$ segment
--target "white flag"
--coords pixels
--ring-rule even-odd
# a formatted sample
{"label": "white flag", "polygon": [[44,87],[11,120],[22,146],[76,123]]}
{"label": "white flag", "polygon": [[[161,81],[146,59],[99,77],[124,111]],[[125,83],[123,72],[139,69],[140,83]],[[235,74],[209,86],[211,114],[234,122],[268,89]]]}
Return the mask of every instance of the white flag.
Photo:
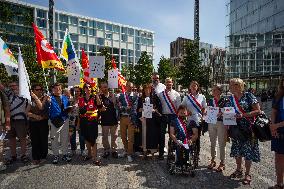
{"label": "white flag", "polygon": [[104,78],[105,76],[104,72],[105,68],[105,56],[90,56],[89,59],[90,74],[90,78]]}
{"label": "white flag", "polygon": [[110,69],[112,70],[108,70],[108,87],[112,89],[118,88],[118,70],[116,69]]}
{"label": "white flag", "polygon": [[21,53],[20,48],[19,46],[18,65],[19,63],[18,67],[19,85],[19,96],[20,96],[29,100],[29,102],[31,102],[31,98],[29,84],[29,79],[24,63]]}

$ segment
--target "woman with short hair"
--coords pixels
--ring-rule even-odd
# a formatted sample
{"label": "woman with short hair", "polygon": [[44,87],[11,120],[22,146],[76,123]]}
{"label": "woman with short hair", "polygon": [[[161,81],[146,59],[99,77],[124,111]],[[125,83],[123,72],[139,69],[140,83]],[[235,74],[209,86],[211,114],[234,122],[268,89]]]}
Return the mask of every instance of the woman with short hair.
{"label": "woman with short hair", "polygon": [[229,137],[230,135],[230,129],[233,129],[233,127],[238,127],[242,130],[237,131],[242,135],[247,137],[239,137],[233,136],[230,156],[235,158],[236,162],[236,169],[230,176],[230,178],[242,178],[243,174],[242,165],[242,159],[245,158],[245,176],[243,180],[244,185],[250,184],[252,178],[250,172],[252,162],[260,162],[260,153],[259,149],[258,140],[252,136],[251,125],[253,121],[253,118],[261,112],[259,104],[255,96],[251,93],[244,91],[244,83],[242,79],[238,78],[234,78],[230,80],[229,88],[232,95],[230,98],[229,106],[234,107],[236,112],[237,122],[237,126],[230,126],[229,131]]}

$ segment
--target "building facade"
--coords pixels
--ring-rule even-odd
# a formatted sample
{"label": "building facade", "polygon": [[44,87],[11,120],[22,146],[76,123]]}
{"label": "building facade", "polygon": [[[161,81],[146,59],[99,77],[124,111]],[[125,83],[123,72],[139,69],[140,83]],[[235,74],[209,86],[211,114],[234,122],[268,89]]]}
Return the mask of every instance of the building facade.
{"label": "building facade", "polygon": [[228,20],[226,41],[226,48],[227,52],[226,65],[227,71],[226,78],[239,77],[248,81],[249,85],[258,88],[264,88],[275,84],[274,80],[278,80],[280,76],[284,74],[284,0],[228,0],[227,7],[227,16]]}
{"label": "building facade", "polygon": [[[119,63],[120,68],[126,64],[134,64],[138,62],[142,51],[146,51],[149,56],[153,59],[154,47],[154,32],[149,30],[121,24],[99,19],[75,14],[57,10],[55,10],[54,20],[55,30],[53,35],[54,37],[54,47],[56,52],[60,52],[66,28],[68,29],[75,48],[79,57],[80,57],[82,47],[88,55],[93,56],[100,55],[100,49],[107,47],[109,51]],[[30,23],[34,22],[38,26],[45,37],[49,40],[48,23],[48,7],[39,6],[14,0],[5,0],[0,3],[1,11],[4,10],[0,15],[7,16],[8,21],[0,17],[0,36],[5,35],[8,44],[12,46],[12,47],[19,44],[33,43],[33,30]],[[7,14],[12,17],[10,19]],[[24,35],[17,35],[20,33]],[[13,14],[8,13],[9,11]]]}

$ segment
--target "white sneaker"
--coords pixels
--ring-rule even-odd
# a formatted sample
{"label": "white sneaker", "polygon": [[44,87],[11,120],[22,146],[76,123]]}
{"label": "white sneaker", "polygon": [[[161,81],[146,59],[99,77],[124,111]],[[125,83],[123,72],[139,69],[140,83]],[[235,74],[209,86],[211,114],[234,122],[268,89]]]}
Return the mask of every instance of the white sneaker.
{"label": "white sneaker", "polygon": [[133,158],[129,155],[127,157],[128,162],[133,162]]}
{"label": "white sneaker", "polygon": [[3,171],[7,169],[7,166],[2,162],[0,162],[0,171]]}
{"label": "white sneaker", "polygon": [[123,152],[123,153],[118,155],[119,158],[123,158],[127,156],[127,152]]}

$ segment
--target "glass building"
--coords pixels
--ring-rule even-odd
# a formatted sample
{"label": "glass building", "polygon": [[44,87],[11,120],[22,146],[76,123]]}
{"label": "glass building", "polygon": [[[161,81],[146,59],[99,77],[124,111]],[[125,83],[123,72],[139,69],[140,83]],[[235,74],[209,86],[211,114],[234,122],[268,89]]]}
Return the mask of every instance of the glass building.
{"label": "glass building", "polygon": [[[100,55],[100,49],[107,47],[109,51],[119,63],[120,69],[123,64],[134,64],[138,62],[142,51],[146,51],[149,56],[153,59],[154,39],[154,32],[148,30],[94,18],[61,11],[55,10],[54,21],[55,28],[54,35],[54,47],[56,52],[60,52],[66,28],[69,30],[73,43],[79,57],[81,56],[81,49],[83,48],[87,54],[91,56]],[[7,43],[13,47],[18,44],[33,43],[34,38],[31,23],[34,22],[38,26],[45,37],[49,40],[48,25],[48,7],[39,6],[23,2],[12,0],[0,1],[0,17],[7,16],[7,20],[0,18],[0,36],[5,36]],[[6,11],[10,11],[10,15]]]}
{"label": "glass building", "polygon": [[228,0],[226,5],[227,9],[227,15],[228,23],[227,27],[226,46],[227,53],[226,60],[226,78],[239,77],[246,80],[251,85],[256,85],[255,88],[264,87],[262,88],[271,87],[276,87],[272,85],[278,82],[272,82],[279,79],[284,72],[284,0]]}

